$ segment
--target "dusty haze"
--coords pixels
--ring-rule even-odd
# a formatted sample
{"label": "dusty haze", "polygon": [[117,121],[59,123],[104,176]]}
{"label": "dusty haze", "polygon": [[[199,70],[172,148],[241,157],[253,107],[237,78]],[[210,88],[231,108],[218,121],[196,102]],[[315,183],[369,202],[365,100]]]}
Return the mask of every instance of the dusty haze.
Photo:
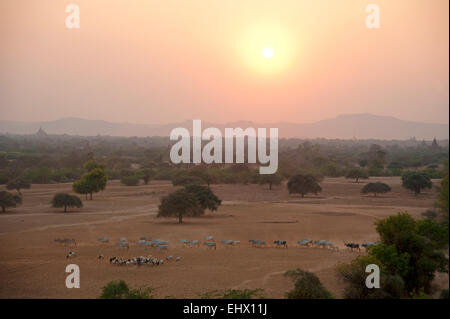
{"label": "dusty haze", "polygon": [[[76,117],[117,122],[148,123],[171,123],[195,118],[220,123],[245,120],[265,123],[284,122],[304,123],[317,121],[347,113],[368,113],[391,116],[410,121],[448,123],[449,108],[448,103],[448,0],[376,0],[381,10],[381,30],[366,29],[366,1],[355,0],[339,1],[268,1],[252,0],[244,1],[157,0],[140,1],[86,0],[62,1],[44,0],[40,1],[2,0],[0,4],[0,119],[14,121],[49,121],[67,117]],[[261,57],[247,46],[247,38],[264,40],[275,49],[273,63],[281,68],[273,68],[271,72],[260,72],[257,62]],[[66,29],[65,5],[75,3],[80,6],[81,29]]]}

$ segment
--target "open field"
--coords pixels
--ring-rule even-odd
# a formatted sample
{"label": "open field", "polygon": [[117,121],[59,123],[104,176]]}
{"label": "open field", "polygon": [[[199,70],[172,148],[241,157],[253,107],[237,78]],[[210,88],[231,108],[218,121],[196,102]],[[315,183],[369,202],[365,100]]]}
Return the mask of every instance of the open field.
{"label": "open field", "polygon": [[[348,262],[359,254],[345,249],[344,242],[377,241],[374,220],[401,212],[406,212],[418,217],[420,213],[433,206],[437,196],[435,188],[416,197],[402,188],[400,178],[374,178],[370,181],[382,181],[392,186],[392,192],[378,197],[362,196],[359,192],[365,182],[356,183],[340,178],[328,178],[322,183],[323,191],[319,196],[308,196],[303,199],[288,194],[285,185],[276,187],[271,191],[260,185],[212,185],[213,190],[224,202],[218,211],[198,218],[185,218],[183,224],[178,224],[176,219],[159,219],[155,217],[160,197],[174,189],[170,183],[153,181],[147,186],[130,187],[122,186],[116,181],[109,182],[105,191],[94,195],[94,201],[84,200],[84,208],[64,214],[61,209],[50,208],[48,203],[55,192],[71,191],[71,184],[35,185],[24,191],[24,205],[0,215],[0,298],[97,298],[103,285],[112,280],[124,279],[132,287],[153,287],[157,297],[194,298],[211,291],[233,288],[264,288],[267,297],[282,298],[292,287],[290,280],[283,277],[285,271],[299,267],[316,273],[328,289],[339,296],[342,290],[333,270],[338,262]],[[162,257],[165,253],[153,248],[143,248],[135,243],[141,236],[171,240],[167,255],[182,257],[179,263],[173,260],[161,266],[111,266],[108,260],[110,256],[125,257],[154,255]],[[81,289],[67,289],[65,285],[65,266],[73,262],[81,267]],[[302,238],[324,239],[339,246],[339,251],[315,248],[298,248],[295,243]],[[183,248],[178,239],[202,239],[209,235],[215,236],[218,250],[208,250],[202,245],[198,248]],[[78,245],[72,248],[62,246],[53,241],[57,238],[76,238]],[[241,240],[241,247],[226,248],[219,242],[223,239]],[[252,248],[248,239],[262,239],[269,244],[267,248]],[[119,237],[126,237],[130,243],[130,249],[118,248],[115,243]],[[288,240],[289,249],[271,247],[273,240]],[[110,237],[110,244],[103,244],[96,240],[101,237]],[[71,249],[78,255],[69,261],[65,257]],[[439,282],[448,284],[448,276],[439,276]],[[106,256],[102,261],[97,258],[100,253]]]}

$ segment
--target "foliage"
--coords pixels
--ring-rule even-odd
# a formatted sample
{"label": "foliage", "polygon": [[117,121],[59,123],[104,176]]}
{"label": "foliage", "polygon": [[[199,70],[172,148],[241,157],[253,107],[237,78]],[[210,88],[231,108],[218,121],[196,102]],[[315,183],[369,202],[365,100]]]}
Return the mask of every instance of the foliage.
{"label": "foliage", "polygon": [[269,190],[272,190],[272,186],[275,185],[280,185],[282,181],[282,176],[278,175],[280,174],[274,173],[276,174],[264,174],[259,176],[258,181],[260,185],[269,185]]}
{"label": "foliage", "polygon": [[106,187],[107,179],[106,173],[103,169],[99,168],[95,168],[90,171],[84,174],[83,175],[80,180],[76,181],[73,185],[74,192],[81,194],[90,194],[90,199],[92,199],[92,195],[94,192],[98,192],[102,190]]}
{"label": "foliage", "polygon": [[102,293],[100,297],[102,299],[151,299],[155,296],[152,295],[153,290],[152,288],[140,289],[130,289],[126,283],[122,280],[118,281],[112,281],[103,287],[102,288]]}
{"label": "foliage", "polygon": [[369,177],[367,171],[358,168],[354,168],[350,170],[349,170],[345,177],[348,179],[355,179],[355,182],[358,183],[359,179],[368,179]]}
{"label": "foliage", "polygon": [[307,193],[313,193],[317,195],[317,193],[322,191],[321,186],[317,183],[315,178],[311,175],[295,175],[289,179],[287,186],[290,194],[301,194],[302,199]]}
{"label": "foliage", "polygon": [[26,181],[20,178],[19,178],[11,180],[7,183],[6,188],[9,190],[17,190],[18,193],[21,194],[20,190],[23,189],[29,189],[31,185]]}
{"label": "foliage", "polygon": [[2,212],[4,213],[6,212],[6,208],[15,207],[23,202],[21,196],[5,191],[0,191],[0,207],[2,208]]}
{"label": "foliage", "polygon": [[130,176],[125,176],[120,179],[121,184],[128,186],[135,186],[139,185],[140,178],[136,175],[128,175]]}
{"label": "foliage", "polygon": [[180,189],[162,198],[160,203],[158,212],[157,217],[178,217],[179,223],[183,223],[182,222],[183,217],[190,216],[198,216],[204,214],[204,211],[201,207],[196,197],[184,189]]}
{"label": "foliage", "polygon": [[406,172],[402,177],[402,186],[407,189],[413,191],[415,195],[416,195],[420,194],[421,190],[426,188],[430,189],[432,187],[432,183],[430,179],[426,174],[419,172]]}
{"label": "foliage", "polygon": [[65,193],[59,193],[55,194],[51,202],[50,203],[52,207],[57,208],[64,207],[64,212],[67,212],[67,207],[74,207],[79,208],[83,206],[82,202],[79,197]]}
{"label": "foliage", "polygon": [[155,175],[155,171],[151,169],[147,168],[143,169],[138,172],[138,176],[143,180],[145,185],[146,185],[150,182],[149,181],[153,179]]}
{"label": "foliage", "polygon": [[286,298],[291,299],[332,299],[333,295],[324,287],[317,276],[313,273],[305,271],[298,268],[294,270],[287,271],[284,275],[293,279],[294,283],[294,289],[290,291],[286,294]]}
{"label": "foliage", "polygon": [[187,192],[195,196],[199,204],[202,209],[208,209],[212,211],[216,211],[221,204],[222,201],[215,195],[209,187],[207,187],[199,185],[188,185],[184,187],[186,191]]}
{"label": "foliage", "polygon": [[448,159],[445,164],[445,175],[441,182],[440,188],[440,192],[438,205],[441,211],[442,219],[444,223],[448,228],[449,222],[449,164]]}
{"label": "foliage", "polygon": [[379,260],[390,274],[401,276],[405,283],[405,289],[410,293],[418,290],[422,288],[428,293],[435,272],[448,272],[448,260],[445,256],[442,250],[448,247],[448,228],[434,220],[428,219],[415,220],[408,214],[402,212],[395,216],[391,216],[376,223],[376,229],[380,236],[381,243],[370,250],[369,254],[373,256]]}
{"label": "foliage", "polygon": [[84,163],[83,167],[87,173],[95,169],[99,169],[104,170],[106,167],[106,165],[101,163],[96,162],[95,160],[91,159]]}
{"label": "foliage", "polygon": [[364,186],[361,190],[361,193],[365,194],[369,193],[373,193],[375,197],[377,194],[381,194],[386,193],[391,191],[391,187],[388,185],[384,183],[380,182],[376,182],[374,183],[369,183]]}
{"label": "foliage", "polygon": [[[359,256],[349,264],[340,264],[336,269],[338,275],[345,285],[343,296],[347,299],[380,299],[401,298],[404,294],[404,284],[403,280],[400,276],[388,274],[382,267],[381,262],[373,256]],[[372,289],[367,288],[365,282],[368,275],[366,272],[366,267],[371,264],[374,264],[380,266],[380,288]]]}

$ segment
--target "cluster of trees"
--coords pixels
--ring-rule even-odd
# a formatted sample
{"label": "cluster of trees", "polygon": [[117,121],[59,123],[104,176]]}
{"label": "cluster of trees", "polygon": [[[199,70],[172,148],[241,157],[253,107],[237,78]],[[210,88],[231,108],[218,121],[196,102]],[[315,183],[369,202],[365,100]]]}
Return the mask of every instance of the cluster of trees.
{"label": "cluster of trees", "polygon": [[[369,249],[368,256],[361,256],[348,265],[343,265],[338,268],[338,273],[346,284],[345,298],[400,298],[417,296],[418,294],[431,292],[431,284],[436,272],[448,272],[448,259],[444,253],[448,246],[448,227],[437,221],[430,219],[415,220],[409,214],[399,213],[398,215],[389,217],[376,223],[376,229],[380,237],[381,243]],[[360,280],[366,277],[365,267],[370,264],[375,264],[380,267],[381,279],[381,289],[367,289]]]}
{"label": "cluster of trees", "polygon": [[[86,161],[101,158],[108,168],[107,173],[110,179],[123,179],[125,185],[135,185],[137,180],[142,180],[139,176],[129,177],[131,167],[154,170],[154,179],[172,180],[182,171],[190,171],[192,166],[187,165],[181,170],[170,163],[169,153],[171,141],[167,138],[159,137],[140,138],[134,137],[127,138],[100,136],[94,137],[48,136],[44,139],[37,139],[32,136],[9,136],[0,136],[0,184],[5,184],[12,179],[21,178],[31,183],[49,183],[72,182],[81,178],[85,172],[80,168]],[[290,139],[280,139],[279,144],[279,174],[284,180],[296,175],[312,175],[316,177],[325,176],[332,177],[347,176],[356,180],[363,179],[364,175],[377,176],[400,176],[406,171],[419,169],[432,178],[440,178],[444,177],[441,162],[448,158],[448,142],[429,143],[412,140],[408,141],[331,140],[321,139],[312,140]],[[258,176],[253,169],[246,170],[238,165],[227,166],[217,165],[211,169],[211,175],[216,183],[258,183]]]}

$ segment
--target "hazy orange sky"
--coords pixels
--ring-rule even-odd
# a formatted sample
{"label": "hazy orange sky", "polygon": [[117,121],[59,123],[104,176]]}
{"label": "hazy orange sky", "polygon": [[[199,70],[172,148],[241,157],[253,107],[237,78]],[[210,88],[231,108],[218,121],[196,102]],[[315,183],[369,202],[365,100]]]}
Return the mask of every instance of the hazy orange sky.
{"label": "hazy orange sky", "polygon": [[[70,116],[119,122],[162,123],[193,119],[216,122],[244,120],[263,122],[311,122],[345,113],[369,113],[394,116],[406,120],[448,123],[449,109],[449,67],[448,0],[308,0],[221,0],[71,0],[0,0],[0,120],[40,121],[57,119]],[[365,6],[370,3],[379,4],[381,29],[368,29],[365,24],[366,17]],[[81,29],[67,29],[65,6],[70,3],[79,4]],[[265,46],[272,47],[275,53],[272,59],[264,59],[260,53]]]}

